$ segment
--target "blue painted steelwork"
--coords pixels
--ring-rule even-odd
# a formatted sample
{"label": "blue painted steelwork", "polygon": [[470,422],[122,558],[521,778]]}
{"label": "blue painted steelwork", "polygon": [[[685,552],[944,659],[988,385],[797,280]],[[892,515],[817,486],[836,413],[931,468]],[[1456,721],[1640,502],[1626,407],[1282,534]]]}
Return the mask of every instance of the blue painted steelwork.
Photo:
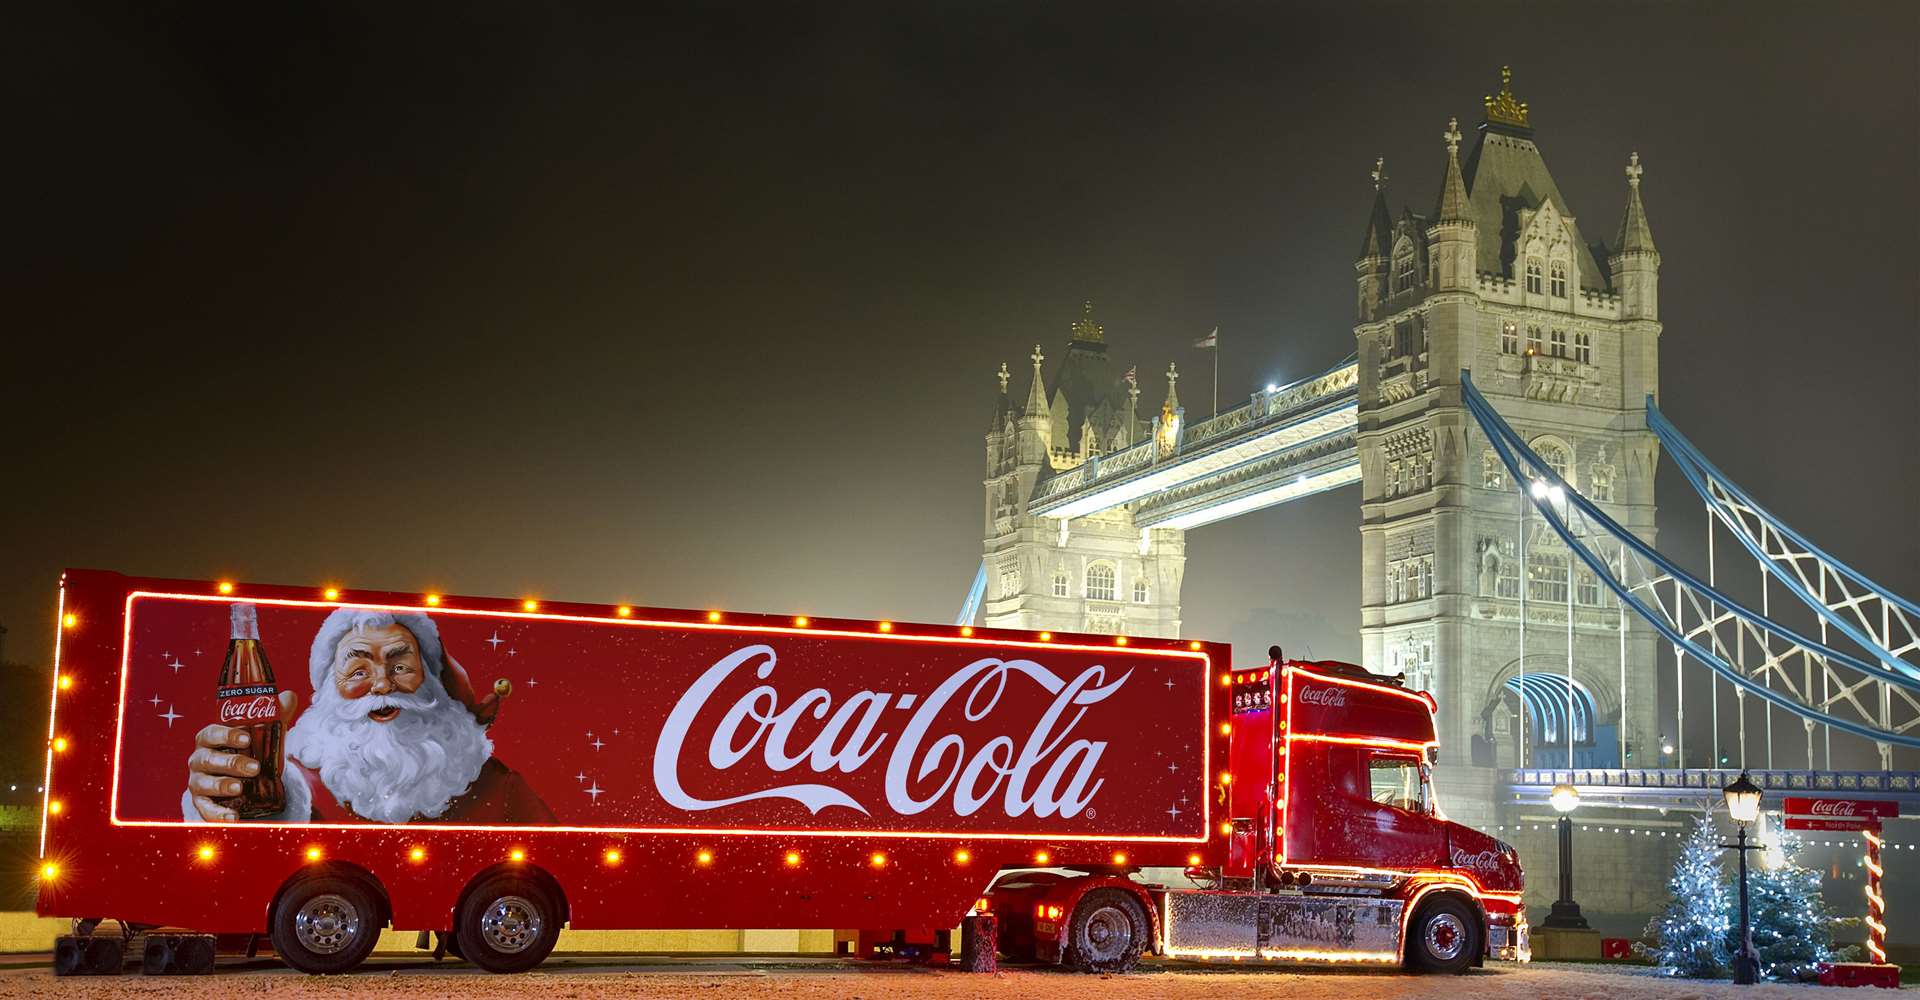
{"label": "blue painted steelwork", "polygon": [[[1671,423],[1649,396],[1646,405],[1648,425],[1707,506],[1769,574],[1830,625],[1881,659],[1883,665],[1920,680],[1920,668],[1906,658],[1920,654],[1919,606],[1882,587],[1825,552],[1763,507],[1715,466]],[[1838,590],[1837,600],[1827,594],[1826,585],[1830,579]],[[1808,561],[1816,572],[1811,582],[1804,573]],[[1842,606],[1853,613],[1852,620],[1840,613]]]}
{"label": "blue painted steelwork", "polygon": [[987,563],[983,560],[978,568],[956,621],[956,625],[970,625],[974,623],[983,600],[987,577]]}
{"label": "blue painted steelwork", "polygon": [[1573,742],[1577,746],[1591,746],[1594,741],[1594,704],[1590,693],[1578,681],[1572,682],[1570,699],[1569,682],[1565,674],[1531,673],[1521,677],[1510,677],[1506,683],[1506,688],[1519,694],[1529,711],[1533,725],[1532,731],[1541,744],[1541,752],[1551,752],[1552,748],[1566,746],[1567,720],[1571,701]]}
{"label": "blue painted steelwork", "polygon": [[[1681,569],[1578,493],[1525,443],[1474,386],[1470,372],[1461,371],[1462,398],[1516,484],[1539,483],[1547,488],[1520,490],[1564,543],[1619,599],[1679,649],[1703,663],[1743,693],[1754,695],[1795,715],[1877,743],[1920,749],[1920,736],[1906,731],[1920,724],[1920,718],[1897,727],[1885,722],[1859,722],[1827,712],[1837,698],[1815,708],[1809,692],[1800,700],[1755,680],[1720,656],[1728,648],[1714,629],[1726,622],[1777,643],[1755,643],[1756,652],[1767,650],[1764,668],[1778,671],[1781,660],[1798,655],[1830,674],[1842,669],[1864,675],[1871,680],[1839,679],[1844,699],[1871,681],[1882,684],[1882,694],[1899,689],[1913,705],[1912,693],[1920,690],[1920,681],[1810,639],[1749,609]],[[1576,537],[1557,506],[1564,502],[1568,518],[1577,511],[1586,525],[1641,560],[1642,583],[1629,588],[1601,554]],[[1683,590],[1703,627],[1714,648],[1703,646],[1682,627],[1685,606],[1680,600]],[[1671,581],[1675,589],[1675,608],[1649,606],[1641,591],[1658,600],[1653,586]]]}

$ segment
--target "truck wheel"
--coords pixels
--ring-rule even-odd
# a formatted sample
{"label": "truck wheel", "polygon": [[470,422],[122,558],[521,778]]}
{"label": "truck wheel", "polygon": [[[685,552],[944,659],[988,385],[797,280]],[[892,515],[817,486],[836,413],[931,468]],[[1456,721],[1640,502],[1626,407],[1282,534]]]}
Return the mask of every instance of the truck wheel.
{"label": "truck wheel", "polygon": [[1120,889],[1099,889],[1086,893],[1076,906],[1070,923],[1063,962],[1068,968],[1085,972],[1124,972],[1134,968],[1146,947],[1150,931],[1146,914],[1138,902],[1130,893]]}
{"label": "truck wheel", "polygon": [[1406,947],[1407,964],[1414,969],[1427,972],[1457,974],[1465,972],[1479,955],[1480,947],[1479,921],[1469,906],[1459,899],[1442,896],[1424,905],[1409,926]]}
{"label": "truck wheel", "polygon": [[559,908],[540,884],[517,875],[503,874],[486,879],[469,894],[456,919],[455,935],[461,956],[488,972],[501,973],[523,972],[540,964],[556,944],[561,920]]}
{"label": "truck wheel", "polygon": [[321,876],[297,881],[285,891],[275,906],[270,924],[270,938],[275,951],[284,963],[297,971],[309,974],[338,974],[357,968],[373,950],[380,934],[380,908],[372,893],[358,881],[331,876]]}

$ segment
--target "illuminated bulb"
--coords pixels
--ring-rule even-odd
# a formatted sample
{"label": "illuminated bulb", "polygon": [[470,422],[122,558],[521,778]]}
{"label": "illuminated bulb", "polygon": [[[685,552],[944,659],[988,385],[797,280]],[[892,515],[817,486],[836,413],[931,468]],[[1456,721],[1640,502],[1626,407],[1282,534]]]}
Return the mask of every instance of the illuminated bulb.
{"label": "illuminated bulb", "polygon": [[218,592],[224,595],[233,593],[234,588],[234,583],[223,581],[217,585]]}
{"label": "illuminated bulb", "polygon": [[887,863],[887,857],[884,853],[876,852],[870,856],[869,862],[872,867],[878,868],[885,867]]}
{"label": "illuminated bulb", "polygon": [[1046,865],[1050,863],[1051,859],[1050,853],[1043,850],[1035,853],[1034,858],[1035,863],[1041,865]]}
{"label": "illuminated bulb", "polygon": [[1221,686],[1231,686],[1232,682],[1231,674],[1223,673],[1220,677]]}
{"label": "illuminated bulb", "polygon": [[1112,863],[1117,866],[1126,865],[1129,856],[1124,852],[1115,852],[1112,856]]}
{"label": "illuminated bulb", "polygon": [[632,609],[627,606],[620,606],[616,608],[616,615],[621,618],[630,617],[632,613]]}
{"label": "illuminated bulb", "polygon": [[784,857],[784,863],[789,867],[797,867],[801,862],[801,855],[796,851],[787,851]]}
{"label": "illuminated bulb", "polygon": [[1115,641],[1116,645],[1123,646],[1128,645],[1128,640],[1126,636],[1116,636]]}
{"label": "illuminated bulb", "polygon": [[59,815],[63,810],[63,802],[56,800],[49,802],[47,809],[48,813],[52,815]]}
{"label": "illuminated bulb", "polygon": [[711,864],[713,860],[713,854],[707,850],[701,850],[696,855],[696,864],[702,866],[706,866]]}
{"label": "illuminated bulb", "polygon": [[793,623],[798,627],[804,628],[810,626],[810,619],[805,616],[796,616]]}
{"label": "illuminated bulb", "polygon": [[72,686],[72,680],[71,676],[63,675],[58,679],[58,686],[60,690],[69,690]]}
{"label": "illuminated bulb", "polygon": [[340,595],[340,591],[336,588],[329,587],[324,592],[324,596],[326,600],[331,601],[337,600]]}
{"label": "illuminated bulb", "polygon": [[409,852],[409,859],[416,863],[424,861],[426,857],[426,853],[423,847],[415,846]]}
{"label": "illuminated bulb", "polygon": [[1189,855],[1187,861],[1188,867],[1198,867],[1202,864],[1203,860],[1200,854],[1195,853]]}
{"label": "illuminated bulb", "polygon": [[609,849],[604,852],[604,860],[609,865],[615,865],[619,864],[622,858],[621,852],[617,849]]}
{"label": "illuminated bulb", "polygon": [[322,856],[322,852],[320,848],[316,847],[309,847],[305,852],[306,861],[318,861]]}
{"label": "illuminated bulb", "polygon": [[71,629],[77,626],[78,622],[77,614],[69,613],[63,617],[63,624],[66,629]]}
{"label": "illuminated bulb", "polygon": [[1190,650],[1199,651],[1202,647],[1202,643],[1198,641],[1191,641],[1189,645]]}
{"label": "illuminated bulb", "polygon": [[525,860],[525,850],[516,848],[510,851],[509,855],[510,861],[519,862]]}
{"label": "illuminated bulb", "polygon": [[1229,821],[1223,821],[1220,826],[1220,832],[1224,835],[1230,835],[1232,832],[1232,823]]}
{"label": "illuminated bulb", "polygon": [[960,634],[964,637],[970,637],[974,634],[974,630],[971,625],[961,627]]}
{"label": "illuminated bulb", "polygon": [[536,611],[539,605],[536,600],[528,599],[523,601],[523,610],[529,612]]}
{"label": "illuminated bulb", "polygon": [[1230,772],[1222,772],[1220,776],[1220,783],[1224,785],[1229,785],[1232,781],[1232,776]]}
{"label": "illuminated bulb", "polygon": [[1545,481],[1536,479],[1531,483],[1530,492],[1533,498],[1537,500],[1546,499],[1548,495],[1548,487]]}
{"label": "illuminated bulb", "polygon": [[1230,722],[1222,722],[1219,727],[1220,735],[1225,736],[1230,735],[1232,730],[1232,726]]}
{"label": "illuminated bulb", "polygon": [[53,747],[56,752],[64,752],[68,747],[68,742],[66,738],[62,737],[56,737],[53,742]]}
{"label": "illuminated bulb", "polygon": [[720,612],[716,610],[717,611],[709,611],[706,616],[708,622],[719,622],[722,616]]}
{"label": "illuminated bulb", "polygon": [[878,629],[882,632],[891,632],[894,626],[890,621],[883,621],[878,623]]}
{"label": "illuminated bulb", "polygon": [[1053,637],[1051,632],[1047,631],[1042,631],[1038,637],[1040,641],[1045,642],[1051,641]]}
{"label": "illuminated bulb", "polygon": [[58,864],[48,863],[42,866],[40,873],[42,879],[50,881],[57,877],[59,870]]}
{"label": "illuminated bulb", "polygon": [[969,863],[971,859],[970,851],[963,849],[955,850],[953,857],[955,862],[963,865]]}
{"label": "illuminated bulb", "polygon": [[209,844],[203,844],[196,851],[197,857],[202,861],[209,861],[213,859],[215,855],[215,850],[213,846]]}
{"label": "illuminated bulb", "polygon": [[440,595],[434,594],[429,594],[425,596],[424,601],[428,606],[438,606],[441,601]]}

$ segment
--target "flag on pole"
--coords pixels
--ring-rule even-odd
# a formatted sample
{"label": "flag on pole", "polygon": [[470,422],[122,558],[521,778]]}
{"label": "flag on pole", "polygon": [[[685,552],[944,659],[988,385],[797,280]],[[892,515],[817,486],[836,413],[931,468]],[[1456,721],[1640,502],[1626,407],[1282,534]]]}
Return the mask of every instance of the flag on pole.
{"label": "flag on pole", "polygon": [[1211,349],[1217,349],[1218,327],[1216,326],[1208,335],[1195,341],[1194,348]]}

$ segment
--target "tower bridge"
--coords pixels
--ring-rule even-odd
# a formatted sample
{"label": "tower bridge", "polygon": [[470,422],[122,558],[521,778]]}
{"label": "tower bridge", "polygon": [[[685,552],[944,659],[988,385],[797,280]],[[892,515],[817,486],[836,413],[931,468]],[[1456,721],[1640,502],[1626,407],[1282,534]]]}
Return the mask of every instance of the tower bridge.
{"label": "tower bridge", "polygon": [[[1622,809],[1706,801],[1735,771],[1687,769],[1686,677],[1713,676],[1711,764],[1719,766],[1721,685],[1733,690],[1739,759],[1781,790],[1864,792],[1920,801],[1920,774],[1894,771],[1894,749],[1920,747],[1920,610],[1817,549],[1723,475],[1659,413],[1660,262],[1640,190],[1644,172],[1637,153],[1626,157],[1624,203],[1612,241],[1591,240],[1549,173],[1526,107],[1503,79],[1463,159],[1458,125],[1442,133],[1441,181],[1430,212],[1392,211],[1385,163],[1375,162],[1373,200],[1356,260],[1354,355],[1322,373],[1287,386],[1269,386],[1209,419],[1188,422],[1171,365],[1160,406],[1142,411],[1137,365],[1122,372],[1089,305],[1054,358],[1036,346],[1024,406],[1014,406],[1007,366],[985,441],[983,560],[960,617],[993,626],[1177,637],[1186,530],[1332,489],[1359,487],[1362,664],[1437,696],[1441,741],[1454,764],[1441,769],[1443,797],[1454,817],[1490,826],[1530,806],[1561,778]],[[1736,538],[1770,583],[1756,611],[1716,587],[1711,555],[1705,581],[1659,554],[1654,471],[1662,452],[1679,464],[1715,523]],[[1876,746],[1881,772],[1834,770],[1834,734]],[[1776,589],[1816,614],[1819,636],[1796,633],[1765,605]],[[1674,665],[1681,702],[1664,714],[1655,695],[1662,656]],[[1804,727],[1804,759],[1775,739],[1775,717]],[[1749,717],[1766,725],[1748,745]]]}

